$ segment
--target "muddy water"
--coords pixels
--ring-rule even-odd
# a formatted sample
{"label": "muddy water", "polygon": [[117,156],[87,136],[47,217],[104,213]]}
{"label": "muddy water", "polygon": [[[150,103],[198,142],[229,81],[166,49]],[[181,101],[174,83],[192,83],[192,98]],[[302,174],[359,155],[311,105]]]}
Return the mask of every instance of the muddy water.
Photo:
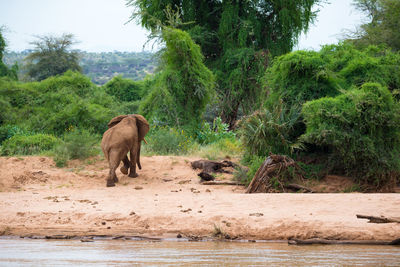
{"label": "muddy water", "polygon": [[259,242],[255,243],[235,242],[188,242],[166,241],[159,242],[139,241],[105,240],[97,240],[93,242],[82,242],[78,240],[40,240],[18,239],[0,239],[0,266],[125,266],[140,265],[153,266],[157,265],[176,266],[208,265],[215,266],[333,266],[400,266],[400,248],[393,246],[370,246],[340,245],[290,246],[285,243],[273,243]]}

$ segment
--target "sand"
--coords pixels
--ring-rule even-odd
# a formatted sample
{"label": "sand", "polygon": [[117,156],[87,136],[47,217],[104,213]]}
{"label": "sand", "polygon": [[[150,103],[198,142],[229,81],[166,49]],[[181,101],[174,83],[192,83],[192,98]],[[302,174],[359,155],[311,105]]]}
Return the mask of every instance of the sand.
{"label": "sand", "polygon": [[[356,214],[393,217],[400,217],[400,194],[323,193],[317,194],[283,193],[277,194],[244,194],[244,186],[212,185],[201,185],[196,171],[190,167],[190,162],[199,158],[168,156],[141,157],[143,169],[138,171],[140,177],[131,179],[117,171],[120,182],[114,187],[108,189],[105,185],[105,180],[108,173],[108,165],[100,156],[84,162],[75,161],[65,168],[57,168],[51,158],[34,156],[28,157],[0,157],[0,235],[35,236],[75,235],[80,236],[96,235],[119,236],[124,235],[169,238],[180,234],[185,237],[210,236],[218,229],[231,238],[266,240],[285,240],[291,238],[323,238],[343,240],[393,240],[400,237],[400,223],[375,224],[356,218]],[[226,174],[217,176],[218,180],[231,179],[231,175]]]}

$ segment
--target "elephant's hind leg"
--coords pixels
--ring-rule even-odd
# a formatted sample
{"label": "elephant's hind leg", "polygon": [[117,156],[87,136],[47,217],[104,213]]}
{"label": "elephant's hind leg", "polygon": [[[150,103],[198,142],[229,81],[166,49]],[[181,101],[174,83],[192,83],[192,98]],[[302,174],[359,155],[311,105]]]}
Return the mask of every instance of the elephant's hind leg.
{"label": "elephant's hind leg", "polygon": [[130,171],[128,176],[132,178],[134,178],[138,177],[138,174],[136,172],[137,152],[137,147],[133,147],[130,151]]}
{"label": "elephant's hind leg", "polygon": [[126,155],[123,159],[123,164],[125,165],[121,166],[120,170],[123,174],[127,175],[128,173],[128,171],[130,167],[130,162],[127,156]]}
{"label": "elephant's hind leg", "polygon": [[107,181],[107,187],[111,187],[116,185],[114,184],[119,181],[118,180],[116,173],[116,170],[118,167],[120,163],[120,161],[118,158],[118,153],[114,152],[115,153],[111,152],[110,154],[109,161],[109,165],[110,169],[109,174]]}

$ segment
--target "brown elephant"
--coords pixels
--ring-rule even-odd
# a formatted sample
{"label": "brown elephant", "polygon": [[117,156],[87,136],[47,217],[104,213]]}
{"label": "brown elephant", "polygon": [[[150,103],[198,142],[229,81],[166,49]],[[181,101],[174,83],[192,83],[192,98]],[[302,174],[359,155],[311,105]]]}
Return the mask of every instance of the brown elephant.
{"label": "brown elephant", "polygon": [[[128,174],[129,169],[129,177],[133,178],[139,176],[136,172],[136,163],[141,170],[140,157],[141,142],[149,130],[149,124],[143,116],[136,114],[131,114],[129,115],[121,115],[114,118],[107,124],[109,128],[103,135],[101,146],[106,159],[109,163],[110,170],[107,179],[107,187],[115,186],[115,182],[119,182],[115,172],[122,160],[124,165],[120,169],[123,174]],[[130,152],[130,161],[128,158],[126,153]]]}

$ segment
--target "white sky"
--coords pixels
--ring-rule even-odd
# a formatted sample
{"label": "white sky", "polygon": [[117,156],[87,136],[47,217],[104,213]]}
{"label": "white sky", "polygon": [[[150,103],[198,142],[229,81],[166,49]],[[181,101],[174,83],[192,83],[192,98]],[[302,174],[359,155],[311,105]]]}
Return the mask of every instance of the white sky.
{"label": "white sky", "polygon": [[[131,7],[125,7],[126,0],[0,0],[0,26],[5,26],[6,30],[3,34],[7,41],[9,51],[20,51],[31,48],[30,42],[35,40],[35,35],[44,35],[53,34],[58,36],[64,33],[72,33],[80,43],[73,45],[75,49],[98,52],[105,51],[142,51],[147,35],[146,31],[134,22],[126,24],[132,11]],[[340,39],[342,31],[346,29],[354,30],[361,22],[361,15],[350,4],[353,0],[330,0],[331,4],[323,4],[315,25],[310,27],[309,32],[301,37],[299,44],[295,49],[319,49],[321,45],[335,43]],[[147,45],[145,50],[151,50],[151,45]]]}

